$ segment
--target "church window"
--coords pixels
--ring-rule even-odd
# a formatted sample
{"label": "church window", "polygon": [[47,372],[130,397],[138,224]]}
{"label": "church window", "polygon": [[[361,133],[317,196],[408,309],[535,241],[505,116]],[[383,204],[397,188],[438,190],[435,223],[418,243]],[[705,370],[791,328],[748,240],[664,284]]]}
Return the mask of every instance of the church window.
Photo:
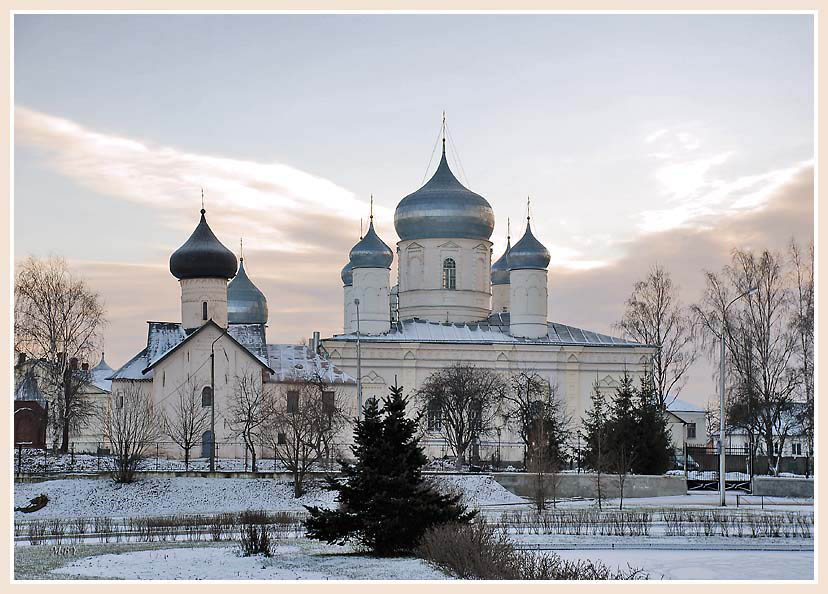
{"label": "church window", "polygon": [[286,445],[287,443],[286,434],[280,431],[277,435],[277,445]]}
{"label": "church window", "polygon": [[687,426],[687,438],[690,439],[696,439],[697,434],[696,433],[696,423],[688,423]]}
{"label": "church window", "polygon": [[334,397],[334,391],[323,391],[322,396],[322,401],[323,413],[326,415],[333,415],[335,406]]}
{"label": "church window", "polygon": [[208,306],[206,301],[205,301],[203,302],[202,303],[202,317],[204,321],[208,320]]}
{"label": "church window", "polygon": [[451,258],[446,258],[443,263],[442,284],[443,289],[456,289],[456,266],[455,261]]}
{"label": "church window", "polygon": [[442,409],[441,404],[438,400],[434,399],[429,402],[428,408],[427,423],[428,431],[437,431],[441,430],[442,424]]}
{"label": "church window", "polygon": [[211,386],[205,386],[202,391],[202,407],[207,407],[212,406],[213,395]]}

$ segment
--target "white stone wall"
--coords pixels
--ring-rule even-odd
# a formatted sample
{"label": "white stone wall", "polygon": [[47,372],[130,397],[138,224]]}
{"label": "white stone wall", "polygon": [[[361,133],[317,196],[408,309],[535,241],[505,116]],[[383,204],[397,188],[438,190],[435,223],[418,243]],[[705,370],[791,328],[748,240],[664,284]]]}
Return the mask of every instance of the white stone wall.
{"label": "white stone wall", "polygon": [[539,270],[527,269],[525,270],[511,270],[510,275],[510,334],[517,337],[536,338],[546,336],[548,332],[547,321],[548,298],[547,279],[547,270]]}
{"label": "white stone wall", "polygon": [[[418,318],[442,322],[448,321],[453,322],[476,321],[487,318],[491,312],[491,290],[490,279],[491,257],[491,242],[471,239],[420,239],[400,241],[397,245],[397,252],[399,272],[400,319]],[[447,258],[454,259],[456,266],[456,289],[442,289],[443,263]]]}
{"label": "white stone wall", "polygon": [[354,331],[355,325],[355,310],[353,289],[352,285],[347,285],[343,287],[344,302],[343,303],[343,333],[350,333]]}
{"label": "white stone wall", "polygon": [[492,285],[492,313],[510,312],[510,284],[501,284],[499,285]]}
{"label": "white stone wall", "polygon": [[207,318],[212,320],[221,327],[227,327],[227,280],[219,278],[201,278],[197,279],[184,279],[180,280],[181,290],[181,307],[183,328],[191,329],[200,327],[206,320],[203,319],[203,302],[207,301]]}
{"label": "white stone wall", "polygon": [[[390,330],[390,270],[381,268],[358,268],[353,270],[353,281],[352,294],[354,299],[359,298],[359,329],[362,334],[375,335],[385,333]],[[351,327],[356,331],[356,306],[354,306],[354,316]]]}

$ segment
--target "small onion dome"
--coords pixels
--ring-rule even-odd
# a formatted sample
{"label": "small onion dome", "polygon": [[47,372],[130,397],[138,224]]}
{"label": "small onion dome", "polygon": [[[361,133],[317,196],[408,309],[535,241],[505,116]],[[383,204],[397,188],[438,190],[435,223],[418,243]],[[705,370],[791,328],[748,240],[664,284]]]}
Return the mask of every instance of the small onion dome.
{"label": "small onion dome", "polygon": [[235,255],[222,244],[213,233],[205,219],[205,210],[202,208],[200,222],[188,240],[170,256],[170,271],[177,279],[212,278],[221,278],[230,279],[236,274],[237,262]]}
{"label": "small onion dome", "polygon": [[546,269],[550,261],[550,255],[548,250],[533,236],[528,220],[525,235],[508,251],[508,262],[509,270],[528,269]]}
{"label": "small onion dome", "polygon": [[268,308],[265,296],[252,282],[245,271],[242,257],[237,275],[228,285],[227,292],[228,323],[247,324],[266,324],[268,319]]}
{"label": "small onion dome", "polygon": [[351,286],[353,279],[353,269],[352,262],[349,260],[346,264],[341,271],[341,278],[344,286]]}
{"label": "small onion dome", "polygon": [[379,238],[374,229],[372,220],[365,236],[350,250],[350,261],[352,269],[363,268],[384,268],[389,269],[393,259],[393,253],[389,247]]}
{"label": "small onion dome", "polygon": [[510,239],[507,238],[507,245],[503,255],[491,266],[491,281],[492,285],[505,285],[510,283],[509,274],[509,255],[511,247],[510,244]]}
{"label": "small onion dome", "polygon": [[104,354],[102,352],[102,356],[100,362],[91,370],[93,374],[99,372],[102,374],[108,372],[109,376],[114,371],[107,363],[104,358]]}
{"label": "small onion dome", "polygon": [[394,219],[395,228],[401,240],[433,238],[463,238],[489,240],[494,228],[494,213],[486,199],[464,187],[456,178],[448,166],[444,146],[441,160],[436,171],[430,180],[418,190],[408,195],[401,200],[396,209]]}

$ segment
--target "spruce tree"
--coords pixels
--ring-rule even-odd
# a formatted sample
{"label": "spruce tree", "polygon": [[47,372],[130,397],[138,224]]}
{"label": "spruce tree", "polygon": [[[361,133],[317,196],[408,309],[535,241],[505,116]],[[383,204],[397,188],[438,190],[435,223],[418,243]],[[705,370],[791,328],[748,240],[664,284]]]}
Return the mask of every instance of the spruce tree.
{"label": "spruce tree", "polygon": [[622,455],[624,460],[631,461],[637,456],[637,444],[639,436],[638,419],[636,414],[635,399],[636,393],[632,378],[625,372],[613,398],[608,423],[608,450],[614,458],[612,462],[615,466]]}
{"label": "spruce tree", "polygon": [[591,396],[591,407],[582,420],[582,435],[584,440],[583,459],[583,465],[587,468],[600,472],[606,470],[608,463],[608,408],[604,397],[600,392],[596,383]]}
{"label": "spruce tree", "polygon": [[637,474],[645,474],[658,475],[663,474],[669,468],[672,448],[665,410],[660,405],[658,395],[651,377],[645,374],[641,379],[641,384],[637,392],[637,397],[635,402],[636,434],[637,451],[633,464],[633,471]]}
{"label": "spruce tree", "polygon": [[444,495],[435,490],[422,476],[422,469],[427,461],[417,437],[417,422],[405,416],[407,399],[403,397],[402,388],[394,385],[380,410],[375,399],[370,399],[364,408],[364,420],[357,421],[352,452],[356,460],[354,465],[340,459],[341,478],[326,477],[326,489],[338,492],[339,510],[329,510],[306,506],[310,516],[305,522],[308,537],[332,544],[343,545],[350,542],[367,549],[378,555],[393,555],[408,552],[415,548],[426,531],[434,525],[450,522],[469,522],[478,512],[469,512],[459,501],[461,496]]}

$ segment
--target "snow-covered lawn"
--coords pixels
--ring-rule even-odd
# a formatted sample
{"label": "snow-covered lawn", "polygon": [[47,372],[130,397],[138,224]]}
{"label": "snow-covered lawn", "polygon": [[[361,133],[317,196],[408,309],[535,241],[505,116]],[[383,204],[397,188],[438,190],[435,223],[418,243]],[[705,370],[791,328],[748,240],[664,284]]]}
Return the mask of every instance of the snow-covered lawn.
{"label": "snow-covered lawn", "polygon": [[[239,479],[184,477],[169,478],[147,478],[128,485],[117,484],[110,480],[82,479],[66,479],[33,483],[14,483],[14,507],[25,505],[33,498],[44,492],[49,498],[49,504],[39,511],[28,514],[15,512],[15,520],[28,520],[59,517],[128,516],[163,515],[183,513],[211,513],[243,511],[249,509],[261,509],[275,511],[304,511],[304,505],[334,506],[336,494],[322,489],[318,482],[307,480],[305,484],[306,492],[300,499],[294,499],[291,482],[269,479]],[[509,492],[487,475],[434,477],[437,484],[463,491],[466,504],[473,507],[484,505],[520,503],[523,499]]]}
{"label": "snow-covered lawn", "polygon": [[612,567],[629,565],[641,569],[650,574],[650,579],[693,580],[812,580],[813,576],[814,553],[810,551],[765,551],[653,550],[607,549],[597,550],[580,549],[555,551],[563,558],[569,560],[589,559],[594,561],[599,560]]}
{"label": "snow-covered lawn", "polygon": [[99,555],[76,560],[52,571],[52,579],[64,579],[67,575],[90,578],[152,580],[432,580],[447,579],[445,575],[418,559],[410,558],[381,559],[352,553],[346,548],[314,543],[303,539],[294,543],[276,546],[270,559],[263,556],[241,557],[237,546],[188,548],[183,547]]}

